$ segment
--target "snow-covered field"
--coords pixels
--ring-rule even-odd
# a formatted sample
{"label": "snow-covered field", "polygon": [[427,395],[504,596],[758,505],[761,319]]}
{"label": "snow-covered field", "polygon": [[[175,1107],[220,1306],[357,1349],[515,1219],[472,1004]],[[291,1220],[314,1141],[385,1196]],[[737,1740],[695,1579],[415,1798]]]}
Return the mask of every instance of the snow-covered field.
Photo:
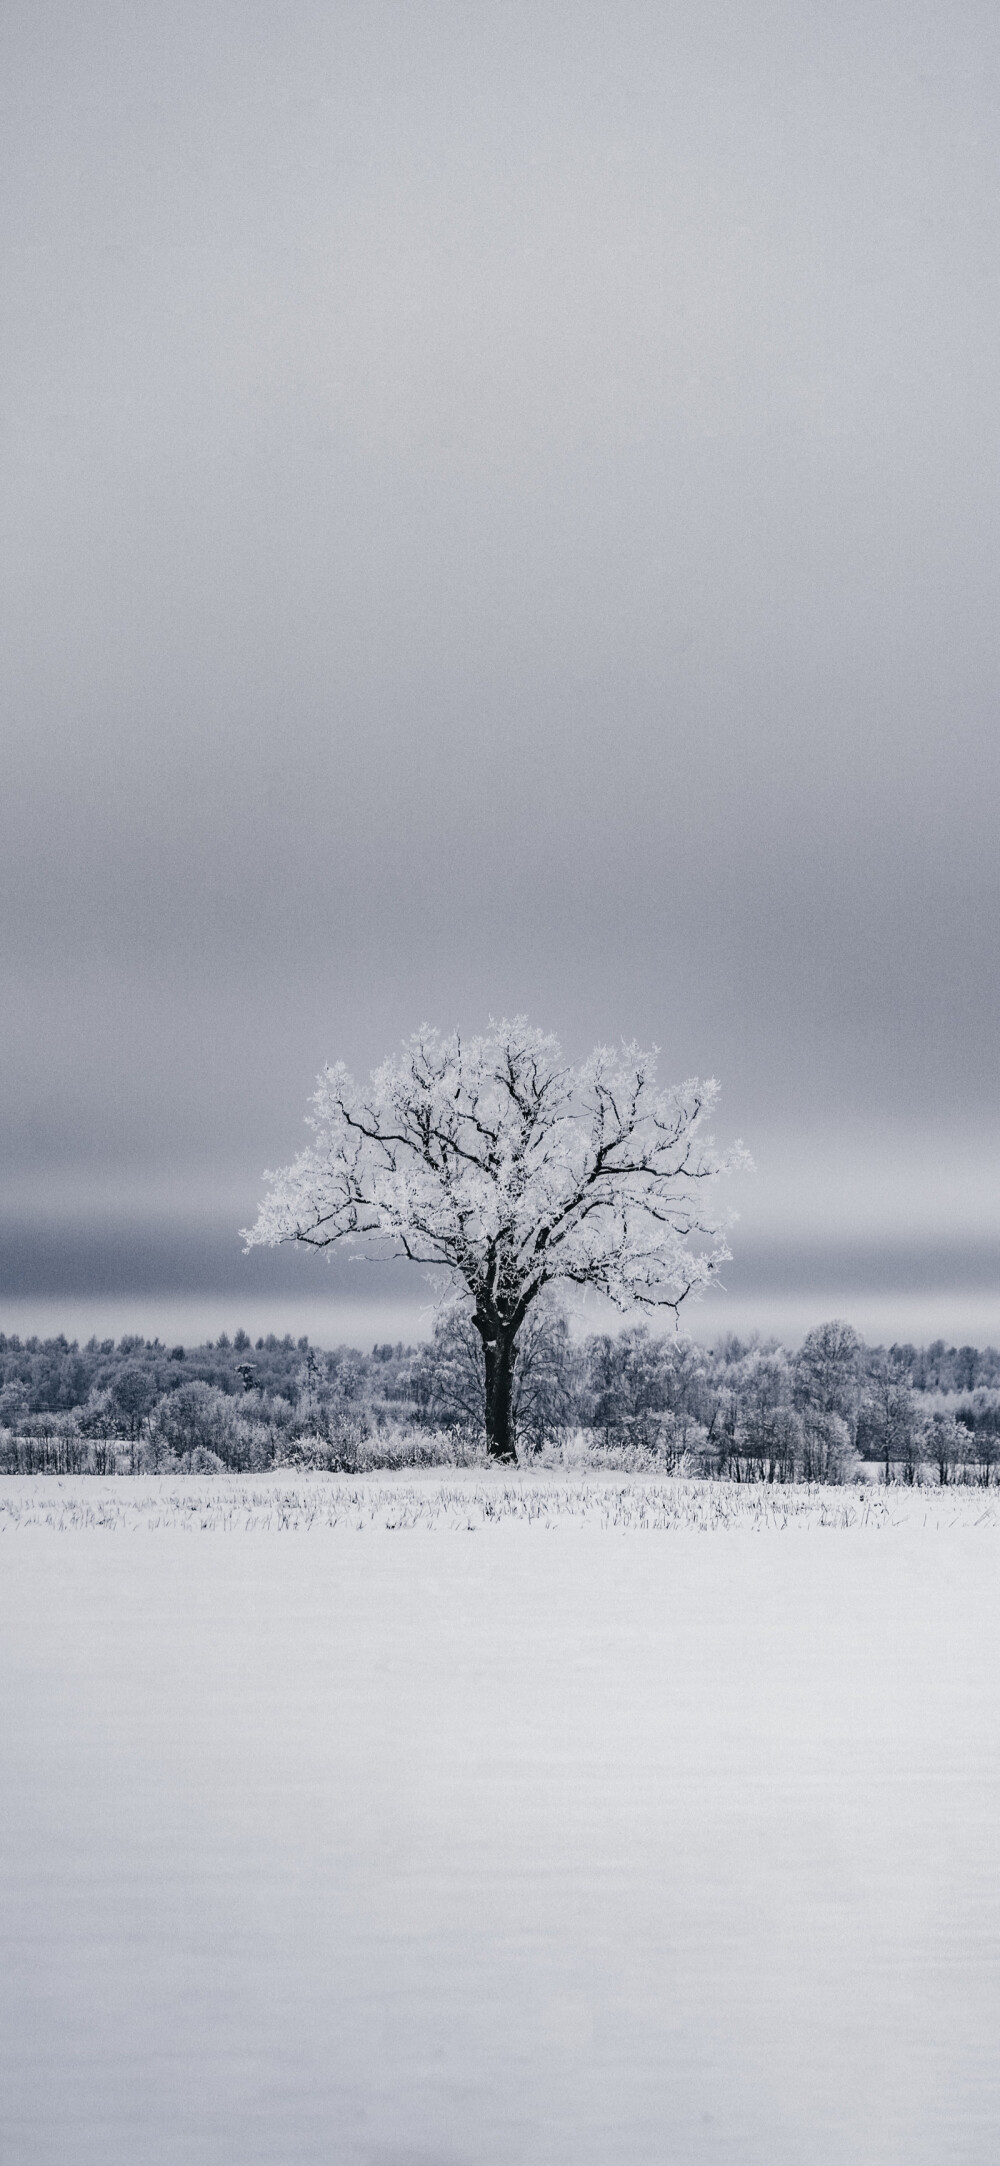
{"label": "snow-covered field", "polygon": [[735,1491],[716,1484],[438,1473],[404,1477],[12,1480],[0,1485],[0,1870],[3,2159],[19,2166],[716,2166],[993,2166],[1000,2153],[1000,1869],[1000,1499],[969,1491]]}
{"label": "snow-covered field", "polygon": [[1000,1527],[1000,1489],[877,1486],[760,1485],[619,1474],[502,1473],[429,1468],[354,1477],[279,1472],[256,1475],[113,1477],[8,1477],[0,1481],[0,1534],[43,1527],[64,1532],[99,1528],[114,1531],[281,1531],[446,1529],[473,1530],[514,1522],[557,1528],[584,1525],[653,1531],[815,1528]]}

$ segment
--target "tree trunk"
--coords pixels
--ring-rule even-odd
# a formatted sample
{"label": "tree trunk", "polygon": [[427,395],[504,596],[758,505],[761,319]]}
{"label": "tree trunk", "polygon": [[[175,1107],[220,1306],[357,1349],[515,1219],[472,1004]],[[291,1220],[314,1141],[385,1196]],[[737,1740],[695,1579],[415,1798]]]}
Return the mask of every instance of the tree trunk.
{"label": "tree trunk", "polygon": [[489,1334],[480,1326],[483,1339],[485,1363],[485,1408],[487,1447],[491,1457],[502,1462],[514,1462],[516,1455],[512,1424],[512,1396],[514,1369],[516,1357],[516,1335],[514,1330],[501,1324],[494,1324]]}

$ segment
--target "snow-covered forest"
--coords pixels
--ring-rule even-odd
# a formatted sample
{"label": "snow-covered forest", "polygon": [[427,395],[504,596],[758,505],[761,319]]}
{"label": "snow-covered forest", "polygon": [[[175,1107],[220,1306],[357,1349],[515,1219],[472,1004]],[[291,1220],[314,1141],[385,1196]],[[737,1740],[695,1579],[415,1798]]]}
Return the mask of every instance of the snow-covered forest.
{"label": "snow-covered forest", "polygon": [[[637,1324],[617,1333],[573,1334],[563,1313],[539,1309],[525,1328],[515,1379],[514,1416],[520,1461],[684,1473],[746,1482],[849,1481],[877,1468],[887,1481],[991,1484],[1000,1466],[1000,1351],[948,1345],[870,1347],[842,1321],[819,1325],[794,1352],[777,1343],[725,1338],[712,1348]],[[476,1464],[484,1457],[482,1349],[465,1311],[446,1310],[427,1342],[320,1351],[305,1338],[251,1338],[243,1331],[191,1348],[128,1336],[117,1341],[0,1338],[0,1472],[254,1472],[276,1467],[355,1472],[428,1464]]]}

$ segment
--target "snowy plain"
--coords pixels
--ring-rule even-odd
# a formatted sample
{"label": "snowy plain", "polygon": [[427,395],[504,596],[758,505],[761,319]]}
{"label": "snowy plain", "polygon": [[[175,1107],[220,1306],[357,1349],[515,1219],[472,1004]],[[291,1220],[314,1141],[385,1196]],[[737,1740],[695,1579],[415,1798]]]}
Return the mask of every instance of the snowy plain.
{"label": "snowy plain", "polygon": [[989,1492],[760,1490],[642,1479],[447,1473],[418,1476],[9,1479],[0,1488],[3,2142],[23,2166],[529,2166],[988,2166],[1000,2155],[1000,1886],[996,1842],[1000,1781],[1000,1507]]}

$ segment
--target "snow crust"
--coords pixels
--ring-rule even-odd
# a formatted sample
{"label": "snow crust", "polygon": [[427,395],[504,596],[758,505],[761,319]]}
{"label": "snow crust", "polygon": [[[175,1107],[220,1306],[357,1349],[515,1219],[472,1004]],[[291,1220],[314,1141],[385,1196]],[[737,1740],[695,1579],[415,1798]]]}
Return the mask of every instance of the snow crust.
{"label": "snow crust", "polygon": [[[997,1871],[1000,1577],[995,1504],[971,1492],[734,1494],[721,1485],[439,1477],[15,1482],[3,1483],[0,1710],[3,2126],[19,2166],[647,2166],[994,2166],[1000,2129],[1000,1882]],[[514,1501],[491,1518],[481,1502],[489,1489]]]}

